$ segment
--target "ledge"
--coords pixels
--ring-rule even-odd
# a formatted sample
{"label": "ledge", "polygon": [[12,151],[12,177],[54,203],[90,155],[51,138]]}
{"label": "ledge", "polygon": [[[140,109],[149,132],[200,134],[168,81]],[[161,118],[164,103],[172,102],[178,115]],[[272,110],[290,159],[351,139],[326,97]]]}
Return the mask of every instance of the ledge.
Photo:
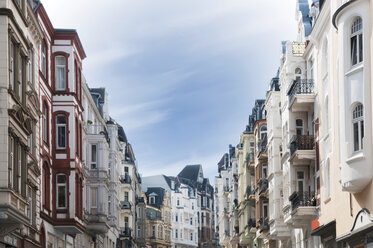
{"label": "ledge", "polygon": [[351,164],[355,162],[360,161],[365,159],[365,157],[362,151],[361,151],[357,153],[352,156],[346,160],[346,163]]}

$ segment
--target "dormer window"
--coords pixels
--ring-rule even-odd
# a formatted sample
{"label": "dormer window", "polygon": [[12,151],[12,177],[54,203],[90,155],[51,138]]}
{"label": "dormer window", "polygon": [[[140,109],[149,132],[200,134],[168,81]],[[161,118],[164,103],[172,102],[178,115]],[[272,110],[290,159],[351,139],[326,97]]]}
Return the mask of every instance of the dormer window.
{"label": "dormer window", "polygon": [[150,196],[149,198],[150,204],[154,205],[155,203],[155,196]]}
{"label": "dormer window", "polygon": [[359,16],[353,23],[351,27],[351,35],[350,40],[351,44],[351,66],[353,66],[363,61],[363,43],[362,24],[362,20]]}
{"label": "dormer window", "polygon": [[65,91],[66,89],[66,59],[64,56],[60,55],[55,57],[55,87],[56,91]]}

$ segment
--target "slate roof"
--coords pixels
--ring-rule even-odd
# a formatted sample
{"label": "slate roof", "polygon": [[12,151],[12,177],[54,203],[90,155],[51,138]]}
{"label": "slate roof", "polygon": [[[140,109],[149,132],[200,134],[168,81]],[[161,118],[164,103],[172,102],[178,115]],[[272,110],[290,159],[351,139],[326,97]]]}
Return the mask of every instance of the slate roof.
{"label": "slate roof", "polygon": [[[158,208],[160,208],[160,206],[162,206],[165,194],[165,189],[160,187],[149,187],[146,192],[145,194],[147,198],[147,201],[148,205],[154,206]],[[150,204],[150,201],[149,196],[155,196],[155,204]]]}
{"label": "slate roof", "polygon": [[184,167],[182,171],[178,174],[178,177],[181,178],[188,179],[196,182],[198,178],[199,173],[201,166],[202,165],[198,164],[196,165],[188,165]]}

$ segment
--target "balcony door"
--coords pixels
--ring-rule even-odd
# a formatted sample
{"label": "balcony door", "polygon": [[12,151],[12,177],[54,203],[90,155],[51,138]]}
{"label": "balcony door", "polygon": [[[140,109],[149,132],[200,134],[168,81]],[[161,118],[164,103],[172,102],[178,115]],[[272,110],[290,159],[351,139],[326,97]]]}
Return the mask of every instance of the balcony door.
{"label": "balcony door", "polygon": [[297,173],[297,192],[299,192],[303,193],[305,188],[305,175],[304,171],[299,171],[295,172]]}
{"label": "balcony door", "polygon": [[304,133],[304,129],[303,120],[301,119],[296,119],[296,135],[303,135]]}

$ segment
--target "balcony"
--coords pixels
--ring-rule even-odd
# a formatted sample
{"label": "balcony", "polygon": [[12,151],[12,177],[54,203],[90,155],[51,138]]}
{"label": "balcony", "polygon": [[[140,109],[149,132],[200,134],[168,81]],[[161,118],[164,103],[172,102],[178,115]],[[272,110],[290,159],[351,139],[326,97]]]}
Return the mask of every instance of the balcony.
{"label": "balcony", "polygon": [[317,216],[316,203],[316,198],[314,192],[303,191],[305,192],[294,192],[291,196],[290,194],[289,200],[291,204],[291,214],[285,220],[286,223],[291,224],[294,228],[299,228],[305,225],[309,225],[310,221]]}
{"label": "balcony", "polygon": [[268,182],[267,178],[262,178],[258,180],[258,184],[259,192],[258,190],[259,194],[260,194],[264,192],[268,189]]}
{"label": "balcony", "polygon": [[313,110],[313,107],[315,99],[314,87],[314,83],[313,79],[300,79],[302,80],[297,80],[293,82],[288,91],[289,103],[288,101],[289,109],[293,112],[304,112]]}
{"label": "balcony", "polygon": [[120,237],[123,238],[131,238],[131,235],[132,231],[129,227],[125,227],[121,229]]}
{"label": "balcony", "polygon": [[107,142],[109,142],[108,132],[105,126],[103,125],[99,125],[87,124],[86,127],[87,135],[103,135]]}
{"label": "balcony", "polygon": [[259,232],[268,231],[269,229],[269,227],[268,218],[263,218],[263,217],[259,219]]}
{"label": "balcony", "polygon": [[131,208],[132,204],[128,201],[120,201],[120,205],[122,210],[131,210]]}
{"label": "balcony", "polygon": [[120,175],[119,179],[122,184],[131,184],[132,182],[132,180],[130,176],[126,174],[127,175]]}
{"label": "balcony", "polygon": [[304,164],[305,161],[308,161],[315,160],[314,140],[314,136],[312,135],[294,135],[290,142],[290,159],[293,164]]}
{"label": "balcony", "polygon": [[250,186],[247,186],[246,191],[246,197],[250,200],[255,200],[255,189]]}

